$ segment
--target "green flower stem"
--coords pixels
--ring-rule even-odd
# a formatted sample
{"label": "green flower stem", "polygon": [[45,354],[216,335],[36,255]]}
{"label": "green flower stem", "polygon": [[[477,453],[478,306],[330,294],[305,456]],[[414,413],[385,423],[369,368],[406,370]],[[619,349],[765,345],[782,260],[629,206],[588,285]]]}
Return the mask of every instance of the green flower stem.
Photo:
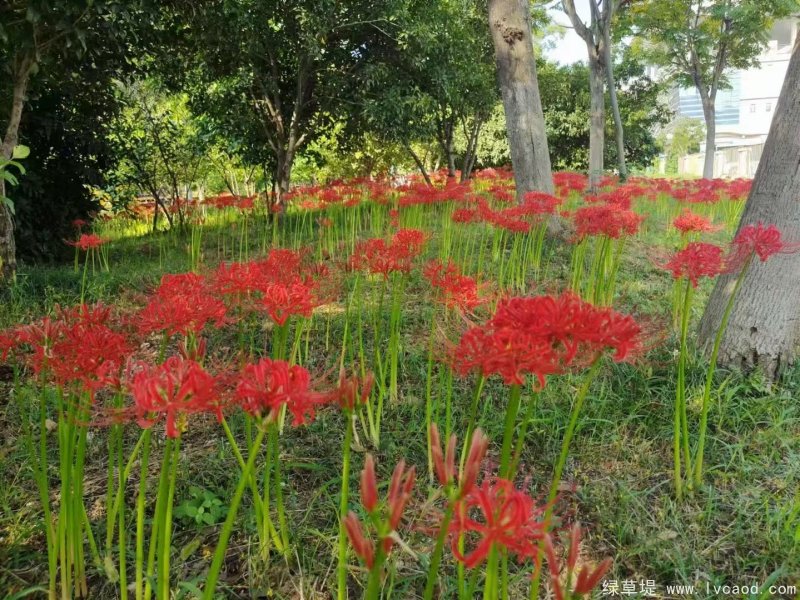
{"label": "green flower stem", "polygon": [[685,289],[681,320],[680,347],[679,353],[674,420],[673,445],[673,477],[677,500],[683,500],[683,482],[681,462],[682,446],[683,452],[687,452],[688,442],[688,425],[686,417],[685,396],[685,375],[688,329],[693,288],[691,282],[687,280]]}
{"label": "green flower stem", "polygon": [[432,553],[427,575],[426,585],[423,596],[423,600],[432,600],[434,589],[437,579],[445,542],[454,511],[454,503],[452,500],[448,505],[441,523],[433,553]]}
{"label": "green flower stem", "polygon": [[141,459],[139,489],[137,499],[136,532],[135,571],[135,590],[136,600],[142,600],[144,597],[143,585],[144,575],[144,528],[145,498],[147,490],[147,478],[149,457],[151,442],[151,429],[145,429],[143,435],[142,457]]}
{"label": "green flower stem", "polygon": [[255,438],[253,446],[244,469],[241,475],[227,514],[206,580],[203,596],[204,600],[213,600],[216,585],[225,555],[225,553],[245,487],[252,473],[256,458],[264,437],[265,430],[260,428]]}
{"label": "green flower stem", "polygon": [[150,531],[148,552],[145,575],[145,586],[143,596],[144,600],[149,600],[152,594],[152,587],[154,575],[156,552],[162,535],[166,500],[168,494],[169,480],[169,463],[171,456],[172,439],[167,438],[163,453],[154,515]]}
{"label": "green flower stem", "polygon": [[180,438],[176,438],[172,444],[172,453],[166,503],[165,508],[164,519],[162,525],[162,543],[160,569],[159,585],[161,592],[159,599],[168,599],[170,596],[170,561],[171,547],[172,517],[175,488],[179,458],[180,444]]}
{"label": "green flower stem", "polygon": [[347,574],[347,540],[344,521],[348,508],[348,504],[350,469],[350,459],[353,431],[353,416],[346,410],[344,414],[345,422],[345,434],[342,452],[343,459],[342,464],[342,475],[339,514],[338,549],[337,582],[337,600],[347,600],[347,590],[346,586]]}
{"label": "green flower stem", "polygon": [[509,469],[513,436],[519,409],[521,394],[521,385],[515,384],[510,387],[509,402],[506,412],[504,431],[500,460],[500,468],[499,473],[500,477],[511,478],[512,475]]}
{"label": "green flower stem", "polygon": [[380,596],[383,567],[386,560],[386,556],[380,541],[376,546],[375,556],[373,565],[369,572],[367,586],[363,600],[379,600]]}
{"label": "green flower stem", "polygon": [[752,262],[753,257],[751,253],[737,278],[724,312],[715,337],[705,381],[697,452],[694,465],[693,477],[695,485],[699,487],[703,482],[703,470],[704,450],[707,430],[708,416],[710,405],[711,389],[721,342],[729,320],[739,290]]}
{"label": "green flower stem", "polygon": [[536,406],[536,401],[538,398],[538,393],[534,393],[534,395],[529,399],[525,414],[521,423],[521,427],[517,439],[511,463],[510,472],[515,474],[518,468],[525,440],[529,426],[532,420],[534,410]]}
{"label": "green flower stem", "polygon": [[548,497],[548,507],[545,513],[544,521],[549,524],[549,520],[552,515],[553,503],[557,495],[559,485],[563,471],[569,452],[570,446],[578,421],[581,409],[590,389],[592,383],[598,374],[602,361],[602,356],[598,356],[594,361],[586,374],[574,400],[566,432],[562,442],[560,454],[556,465],[550,491]]}

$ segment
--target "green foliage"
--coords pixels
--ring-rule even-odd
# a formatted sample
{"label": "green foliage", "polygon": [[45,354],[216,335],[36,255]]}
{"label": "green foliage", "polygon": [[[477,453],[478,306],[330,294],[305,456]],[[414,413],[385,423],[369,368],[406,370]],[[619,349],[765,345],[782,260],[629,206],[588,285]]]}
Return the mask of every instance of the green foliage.
{"label": "green foliage", "polygon": [[[19,182],[17,177],[14,173],[14,169],[20,175],[25,175],[25,168],[17,161],[27,158],[30,152],[29,147],[22,145],[18,145],[13,149],[11,159],[4,159],[0,156],[0,177],[7,183],[15,187]],[[10,212],[14,215],[14,203],[10,198],[4,195],[0,194],[0,203],[5,204]]]}
{"label": "green foliage", "polygon": [[671,126],[659,135],[659,140],[665,150],[666,158],[666,173],[677,173],[678,167],[678,159],[687,154],[699,152],[705,135],[705,129],[702,120],[687,117],[678,117]]}
{"label": "green foliage", "polygon": [[[539,66],[539,81],[552,163],[555,170],[585,170],[588,166],[589,112],[588,68],[583,64],[561,66],[551,63],[541,62]],[[669,120],[669,112],[660,98],[663,88],[645,75],[643,65],[626,54],[615,67],[616,79],[621,115],[626,136],[626,158],[631,168],[645,169],[650,165],[662,149],[652,130],[663,125]],[[493,111],[479,143],[478,153],[479,163],[483,166],[507,164],[510,160],[505,132],[505,121],[502,108],[499,104]],[[607,113],[605,159],[607,164],[614,164],[616,160],[613,117]]]}
{"label": "green foliage", "polygon": [[634,30],[640,34],[642,48],[648,60],[662,67],[682,86],[712,88],[717,82],[721,88],[726,85],[725,73],[728,68],[745,69],[755,65],[759,54],[767,39],[767,34],[774,20],[790,15],[800,9],[798,0],[670,0],[646,0],[632,3],[629,13]]}
{"label": "green foliage", "polygon": [[189,489],[190,498],[185,500],[175,508],[174,515],[186,523],[193,523],[198,526],[218,524],[224,520],[227,514],[228,508],[218,496],[209,490],[195,486],[190,486]]}

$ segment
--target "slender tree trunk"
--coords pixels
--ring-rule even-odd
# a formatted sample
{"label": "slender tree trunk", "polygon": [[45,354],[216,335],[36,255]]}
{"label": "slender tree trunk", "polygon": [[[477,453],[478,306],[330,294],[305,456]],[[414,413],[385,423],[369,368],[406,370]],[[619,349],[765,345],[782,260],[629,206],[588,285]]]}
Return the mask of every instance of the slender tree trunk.
{"label": "slender tree trunk", "polygon": [[706,129],[705,152],[703,172],[703,178],[710,179],[714,177],[715,141],[716,126],[715,123],[715,99],[710,97],[702,100]]}
{"label": "slender tree trunk", "polygon": [[[800,305],[797,300],[800,289],[800,252],[775,255],[763,264],[756,258],[744,279],[721,344],[718,360],[721,365],[749,369],[758,368],[773,379],[793,361],[800,337]],[[785,241],[800,243],[800,104],[800,37],[796,42],[770,129],[739,227],[759,222],[774,224],[781,229]],[[699,333],[700,341],[709,347],[715,337],[733,285],[734,276],[728,275],[717,281],[700,324]]]}
{"label": "slender tree trunk", "polygon": [[589,52],[590,121],[589,158],[588,172],[589,178],[589,191],[596,192],[604,172],[605,124],[605,111],[604,66],[600,57],[594,47],[590,45]]}
{"label": "slender tree trunk", "polygon": [[463,183],[470,179],[475,163],[480,132],[483,124],[483,120],[481,116],[476,116],[469,132],[466,149],[462,166],[460,182]]}
{"label": "slender tree trunk", "polygon": [[[32,57],[25,54],[16,56],[12,62],[12,100],[6,130],[0,148],[0,157],[7,160],[11,158],[14,149],[18,142],[18,132],[24,106],[25,97],[31,69],[34,63]],[[8,281],[14,277],[16,270],[16,250],[13,215],[5,203],[0,203],[0,282]],[[0,196],[5,196],[6,188],[4,179],[0,178]]]}
{"label": "slender tree trunk", "polygon": [[488,0],[489,25],[494,45],[498,78],[504,105],[509,143],[518,199],[521,200],[525,193],[536,190],[553,193],[552,173],[536,69],[531,33],[530,7],[528,0]]}
{"label": "slender tree trunk", "polygon": [[624,141],[624,130],[620,112],[613,69],[613,59],[611,49],[610,35],[607,28],[604,32],[604,57],[606,77],[611,109],[615,126],[615,133],[617,152],[617,160],[619,176],[623,182],[627,178],[627,171]]}
{"label": "slender tree trunk", "polygon": [[404,146],[411,156],[427,185],[432,187],[433,185],[425,167],[423,160],[420,158],[409,144],[403,143]]}

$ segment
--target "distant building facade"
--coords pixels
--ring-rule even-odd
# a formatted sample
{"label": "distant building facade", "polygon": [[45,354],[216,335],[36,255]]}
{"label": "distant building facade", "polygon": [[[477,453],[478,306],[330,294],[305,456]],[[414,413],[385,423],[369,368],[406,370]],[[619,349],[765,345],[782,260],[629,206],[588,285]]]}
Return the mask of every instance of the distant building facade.
{"label": "distant building facade", "polygon": [[[755,172],[771,123],[786,73],[800,22],[797,18],[778,20],[770,32],[768,43],[759,57],[757,66],[746,70],[732,71],[728,76],[730,87],[718,91],[716,102],[716,147],[714,177],[752,177]],[[673,91],[670,104],[676,115],[704,119],[699,95],[694,88],[678,88]],[[702,175],[704,153],[686,156],[679,161],[679,173],[689,175]]]}

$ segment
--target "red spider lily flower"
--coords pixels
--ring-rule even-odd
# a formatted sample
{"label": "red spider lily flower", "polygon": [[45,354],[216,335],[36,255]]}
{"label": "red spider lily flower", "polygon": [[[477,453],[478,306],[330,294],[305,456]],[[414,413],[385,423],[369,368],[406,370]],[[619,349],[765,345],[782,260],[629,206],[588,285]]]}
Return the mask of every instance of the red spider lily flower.
{"label": "red spider lily flower", "polygon": [[430,281],[431,285],[439,291],[441,300],[447,308],[454,308],[464,311],[469,311],[482,304],[487,300],[480,298],[478,294],[478,284],[473,278],[461,274],[457,266],[449,261],[445,266],[440,260],[431,260],[424,269],[424,276]]}
{"label": "red spider lily flower", "polygon": [[314,419],[316,407],[329,399],[327,395],[310,390],[311,379],[309,372],[299,365],[290,365],[285,361],[265,358],[256,363],[245,366],[235,391],[235,396],[241,408],[254,417],[275,419],[284,404],[293,416],[293,425],[300,425]]}
{"label": "red spider lily flower", "polygon": [[710,220],[687,209],[673,221],[673,226],[683,234],[710,232],[720,229],[713,225]]}
{"label": "red spider lily flower", "polygon": [[399,229],[392,237],[390,246],[397,256],[410,259],[420,254],[427,240],[427,236],[423,231],[416,229]]}
{"label": "red spider lily flower", "polygon": [[93,397],[96,392],[106,386],[118,386],[120,372],[131,350],[125,336],[109,328],[110,309],[102,306],[88,307],[84,305],[62,313],[60,319],[64,325],[59,328],[59,336],[52,341],[49,365],[56,383],[61,387],[76,383]]}
{"label": "red spider lily flower", "polygon": [[78,240],[74,241],[69,241],[66,243],[85,251],[98,248],[108,242],[108,239],[95,234],[82,234]]}
{"label": "red spider lily flower", "polygon": [[360,485],[361,499],[362,504],[368,513],[373,513],[377,506],[378,501],[377,488],[377,484],[375,472],[374,460],[371,454],[367,454],[365,461],[364,467],[361,473]]}
{"label": "red spider lily flower", "polygon": [[284,325],[291,316],[299,315],[307,318],[311,316],[315,307],[319,305],[315,297],[313,284],[298,278],[290,282],[274,282],[264,285],[262,289],[262,303],[271,319],[279,326]]}
{"label": "red spider lily flower", "polygon": [[354,371],[348,378],[343,367],[340,371],[338,386],[332,392],[334,400],[345,412],[352,412],[357,405],[365,404],[369,398],[374,382],[374,375],[370,372],[365,377],[361,377]]}
{"label": "red spider lily flower", "polygon": [[549,215],[556,214],[563,200],[555,196],[541,192],[527,192],[523,198],[523,203],[520,208],[525,214],[532,215]]}
{"label": "red spider lily flower", "polygon": [[424,232],[414,229],[402,229],[396,232],[389,243],[380,238],[375,238],[361,241],[357,243],[354,252],[349,261],[351,268],[358,270],[365,270],[373,274],[381,274],[387,279],[392,272],[408,273],[411,269],[413,259],[419,255],[426,240]]}
{"label": "red spider lily flower", "polygon": [[[585,564],[578,573],[573,591],[565,596],[571,598],[576,597],[580,598],[591,593],[611,567],[612,560],[607,558],[593,568]],[[557,600],[565,597],[560,575],[562,570],[556,555],[551,537],[548,533],[544,538],[543,544],[547,558],[553,590]],[[568,586],[577,565],[577,561],[580,550],[581,527],[577,522],[572,528],[570,534],[570,544],[567,562],[567,582]]]}
{"label": "red spider lily flower", "polygon": [[455,461],[455,455],[457,440],[455,434],[451,435],[444,453],[442,451],[439,432],[436,424],[432,422],[430,430],[432,457],[437,478],[443,486],[449,486],[457,483],[457,498],[461,498],[470,493],[476,483],[480,467],[487,451],[489,441],[480,428],[475,429],[472,436],[467,458],[456,482]]}
{"label": "red spider lily flower", "polygon": [[684,277],[688,278],[692,286],[696,287],[701,277],[715,278],[723,271],[724,265],[722,248],[714,244],[699,242],[691,242],[684,249],[677,252],[672,256],[665,266],[667,270],[671,271],[675,280]]}
{"label": "red spider lily flower", "polygon": [[370,570],[374,563],[374,556],[375,550],[373,542],[365,537],[363,529],[357,515],[350,510],[344,520],[345,529],[349,540],[356,554],[366,565]]}
{"label": "red spider lily flower", "polygon": [[[468,568],[474,568],[485,560],[493,546],[500,547],[521,559],[535,557],[538,552],[538,542],[544,538],[548,526],[538,518],[545,512],[545,508],[537,506],[532,498],[514,487],[513,482],[505,479],[495,479],[491,481],[486,480],[479,486],[473,488],[463,501],[463,505],[456,510],[451,525],[451,548],[454,556]],[[459,550],[458,541],[462,535],[468,540],[477,535],[477,539],[472,550],[464,554]]]}
{"label": "red spider lily flower", "polygon": [[221,409],[217,399],[215,378],[207,372],[196,362],[177,356],[171,356],[162,365],[152,366],[148,365],[133,375],[129,386],[133,397],[137,418],[142,428],[148,428],[161,418],[165,418],[165,429],[167,437],[178,438],[186,429],[189,415],[212,411],[221,419]]}
{"label": "red spider lily flower", "polygon": [[86,220],[78,218],[79,219],[74,219],[71,224],[76,229],[80,231],[80,230],[84,227],[89,224]]}
{"label": "red spider lily flower", "polygon": [[[388,523],[391,531],[396,530],[399,525],[404,510],[411,497],[412,491],[415,481],[415,467],[411,466],[407,471],[405,468],[405,462],[401,459],[395,467],[390,483],[387,499],[387,505],[389,512],[389,516]],[[389,546],[387,548],[387,540],[384,540],[384,549],[388,552],[391,545],[391,541],[388,542]]]}
{"label": "red spider lily flower", "polygon": [[588,364],[606,350],[614,350],[613,360],[621,361],[640,346],[641,330],[632,317],[618,313],[610,308],[596,307],[571,292],[557,296],[512,297],[501,301],[494,315],[484,326],[471,328],[462,337],[454,353],[454,369],[463,375],[476,368],[485,376],[498,373],[508,384],[523,384],[528,373],[534,375],[543,387],[547,376],[562,373],[575,363]]}
{"label": "red spider lily flower", "polygon": [[579,239],[588,236],[604,235],[615,239],[625,236],[635,235],[643,217],[629,210],[622,209],[615,205],[609,204],[594,204],[578,208],[573,215],[573,219],[576,226],[576,234]]}
{"label": "red spider lily flower", "polygon": [[213,322],[215,326],[220,327],[225,323],[226,307],[213,293],[212,288],[205,279],[193,272],[174,275],[164,275],[159,287],[144,309],[139,314],[137,319],[139,331],[146,334],[159,331],[163,331],[170,335],[178,333],[184,335],[199,333],[208,323]]}
{"label": "red spider lily flower", "polygon": [[779,253],[796,250],[796,247],[791,247],[783,242],[781,231],[774,225],[765,226],[762,222],[751,224],[742,227],[733,240],[732,251],[730,261],[732,270],[736,270],[750,256],[757,255],[763,263],[773,255]]}
{"label": "red spider lily flower", "polygon": [[398,209],[391,209],[389,212],[390,225],[395,228],[399,227],[399,218],[400,214]]}
{"label": "red spider lily flower", "polygon": [[477,223],[480,219],[478,210],[474,208],[461,207],[454,210],[451,216],[451,220],[455,223]]}

